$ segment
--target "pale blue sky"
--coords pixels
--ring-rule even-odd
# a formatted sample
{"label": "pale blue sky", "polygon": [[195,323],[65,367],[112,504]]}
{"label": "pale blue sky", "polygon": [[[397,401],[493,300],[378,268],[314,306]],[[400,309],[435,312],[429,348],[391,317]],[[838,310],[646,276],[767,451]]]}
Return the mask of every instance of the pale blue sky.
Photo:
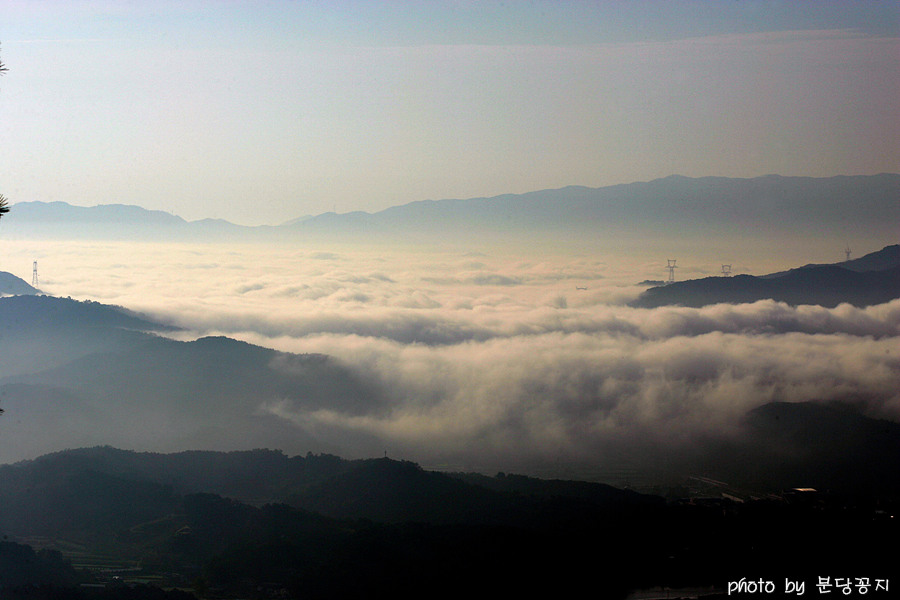
{"label": "pale blue sky", "polygon": [[467,2],[93,2],[0,0],[0,55],[10,71],[0,81],[0,190],[14,202],[61,200],[81,205],[121,202],[170,211],[189,219],[217,217],[244,224],[274,223],[323,211],[377,210],[415,200],[483,196],[575,185],[600,186],[680,174],[733,176],[867,174],[900,169],[900,2]]}

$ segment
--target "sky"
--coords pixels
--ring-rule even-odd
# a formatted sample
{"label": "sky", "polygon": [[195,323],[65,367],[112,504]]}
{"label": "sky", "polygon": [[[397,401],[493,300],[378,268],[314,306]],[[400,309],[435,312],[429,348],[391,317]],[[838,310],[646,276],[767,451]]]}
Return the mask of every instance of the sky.
{"label": "sky", "polygon": [[597,2],[208,2],[0,1],[0,56],[10,71],[0,80],[0,191],[13,202],[63,201],[78,205],[121,203],[168,211],[188,219],[221,218],[244,225],[277,224],[312,213],[378,210],[423,199],[482,197],[575,185],[598,187],[672,175],[752,177],[770,174],[820,176],[900,172],[900,2],[675,1]]}

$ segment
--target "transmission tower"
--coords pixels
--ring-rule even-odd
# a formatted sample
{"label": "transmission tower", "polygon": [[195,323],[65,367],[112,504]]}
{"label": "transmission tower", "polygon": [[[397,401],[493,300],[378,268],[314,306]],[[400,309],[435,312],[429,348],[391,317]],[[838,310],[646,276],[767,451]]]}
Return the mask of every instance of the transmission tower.
{"label": "transmission tower", "polygon": [[729,277],[731,274],[732,265],[728,264],[728,265],[724,264],[723,263],[721,272],[723,277]]}
{"label": "transmission tower", "polygon": [[848,261],[850,260],[851,250],[848,244],[844,250],[846,258],[845,260]]}
{"label": "transmission tower", "polygon": [[33,272],[32,285],[33,287],[37,287],[38,283],[38,278],[37,261],[33,261]]}
{"label": "transmission tower", "polygon": [[668,284],[674,283],[675,279],[674,278],[674,270],[676,267],[675,263],[677,259],[667,259],[667,267],[666,267],[669,272],[667,283]]}

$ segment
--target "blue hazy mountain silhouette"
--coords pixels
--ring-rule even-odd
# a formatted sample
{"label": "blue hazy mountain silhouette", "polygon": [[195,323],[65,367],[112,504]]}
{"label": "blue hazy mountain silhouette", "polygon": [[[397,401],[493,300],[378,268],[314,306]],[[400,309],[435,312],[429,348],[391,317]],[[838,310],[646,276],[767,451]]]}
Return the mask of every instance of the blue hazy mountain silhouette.
{"label": "blue hazy mountain silhouette", "polygon": [[309,236],[379,234],[402,237],[419,233],[602,233],[637,227],[652,230],[707,231],[712,224],[727,232],[759,227],[784,231],[815,231],[818,227],[838,228],[849,236],[860,234],[895,234],[894,224],[900,220],[900,173],[863,176],[841,176],[824,178],[769,176],[745,179],[717,177],[692,178],[672,176],[656,180],[596,188],[578,186],[491,197],[416,201],[372,213],[357,211],[340,214],[332,212],[296,218],[277,226],[245,227],[222,220],[207,219],[190,222],[169,213],[118,204],[79,208],[62,202],[17,202],[5,224],[4,235],[14,239],[28,238],[199,239],[265,238],[300,239]]}
{"label": "blue hazy mountain silhouette", "polygon": [[13,206],[9,217],[4,223],[4,236],[13,239],[44,239],[48,238],[73,239],[152,239],[158,241],[230,236],[237,235],[250,229],[236,225],[220,219],[204,219],[191,222],[165,211],[146,209],[135,205],[111,204],[86,207],[72,205],[62,201],[48,202],[18,202]]}
{"label": "blue hazy mountain silhouette", "polygon": [[859,272],[878,271],[887,270],[900,265],[900,244],[896,244],[885,247],[878,251],[870,253],[859,258],[837,263],[815,264],[809,264],[789,270],[763,275],[762,278],[775,278],[794,273],[800,270],[831,266],[837,266],[850,271]]}
{"label": "blue hazy mountain silhouette", "polygon": [[0,408],[5,409],[4,420],[17,426],[0,439],[0,457],[12,461],[46,451],[53,447],[106,443],[168,447],[257,447],[274,443],[287,450],[334,449],[321,445],[288,421],[265,410],[266,405],[284,406],[288,410],[330,408],[352,413],[383,401],[378,393],[347,368],[325,355],[283,353],[224,337],[209,337],[183,342],[158,335],[174,328],[118,307],[47,296],[17,296],[0,299],[0,334],[5,347],[16,349],[0,363]]}
{"label": "blue hazy mountain silhouette", "polygon": [[22,279],[10,273],[0,271],[0,296],[29,295],[33,295],[42,293],[39,289],[35,288]]}

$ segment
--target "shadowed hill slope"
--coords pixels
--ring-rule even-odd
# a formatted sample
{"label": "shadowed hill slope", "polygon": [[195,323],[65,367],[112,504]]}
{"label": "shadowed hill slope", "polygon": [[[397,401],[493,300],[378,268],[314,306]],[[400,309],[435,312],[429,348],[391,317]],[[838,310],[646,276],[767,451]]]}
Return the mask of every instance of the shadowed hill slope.
{"label": "shadowed hill slope", "polygon": [[810,487],[850,494],[899,494],[900,486],[895,474],[900,472],[900,424],[880,419],[873,419],[860,414],[851,403],[794,403],[774,402],[750,411],[744,418],[741,441],[729,451],[722,449],[709,455],[707,460],[720,476],[731,480],[740,479],[745,485],[787,489],[794,487]]}
{"label": "shadowed hill slope", "polygon": [[35,295],[41,293],[39,289],[33,287],[22,279],[7,272],[0,272],[0,296],[9,295]]}
{"label": "shadowed hill slope", "polygon": [[104,444],[161,449],[279,446],[291,451],[328,450],[279,413],[328,407],[352,413],[382,402],[378,391],[335,360],[322,355],[299,355],[283,353],[218,336],[182,343],[147,332],[168,328],[129,311],[97,303],[42,296],[0,298],[0,343],[16,350],[0,364],[0,405],[10,426],[0,438],[0,456],[7,461],[31,457],[62,448]]}

